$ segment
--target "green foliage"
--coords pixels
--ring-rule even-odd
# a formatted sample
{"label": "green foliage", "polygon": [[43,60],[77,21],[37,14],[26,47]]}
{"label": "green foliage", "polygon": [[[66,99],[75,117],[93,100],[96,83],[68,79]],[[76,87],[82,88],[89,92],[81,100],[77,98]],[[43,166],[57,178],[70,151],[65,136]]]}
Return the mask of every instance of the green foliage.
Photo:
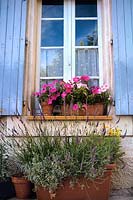
{"label": "green foliage", "polygon": [[42,136],[35,137],[30,136],[26,138],[21,146],[21,150],[18,151],[17,156],[22,166],[24,171],[28,178],[36,185],[40,185],[45,187],[51,191],[54,191],[63,180],[68,177],[72,179],[72,180],[82,176],[89,178],[94,179],[99,176],[102,176],[105,170],[107,164],[116,162],[117,160],[121,159],[122,155],[120,144],[120,137],[103,136],[99,136],[98,134],[93,133],[88,136],[84,137],[75,136],[67,137],[68,136],[62,137],[58,137]]}
{"label": "green foliage", "polygon": [[8,156],[6,152],[6,148],[1,144],[0,145],[0,181],[6,180],[8,176]]}

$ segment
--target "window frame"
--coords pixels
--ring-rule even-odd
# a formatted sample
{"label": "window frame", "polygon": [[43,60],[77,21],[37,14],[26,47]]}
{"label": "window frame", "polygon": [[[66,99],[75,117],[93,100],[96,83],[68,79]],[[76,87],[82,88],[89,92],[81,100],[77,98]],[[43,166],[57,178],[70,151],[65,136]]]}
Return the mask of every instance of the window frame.
{"label": "window frame", "polygon": [[[72,0],[70,1],[64,1],[64,38],[72,38],[68,43],[68,40],[64,39],[64,48],[63,46],[64,53],[64,57],[63,64],[64,62],[63,71],[63,76],[61,77],[47,77],[43,78],[44,80],[55,79],[61,79],[61,78],[65,81],[71,80],[75,75],[75,54],[76,56],[75,49],[75,22],[75,0],[72,3]],[[103,55],[102,51],[103,47],[102,40],[102,0],[97,0],[97,17],[87,17],[87,19],[93,20],[97,19],[98,31],[98,44],[97,49],[98,47],[98,53],[99,57],[98,58],[99,76],[91,76],[92,79],[95,79],[99,80],[99,85],[103,85]],[[36,89],[39,89],[40,85],[40,59],[41,39],[41,24],[42,18],[41,14],[42,10],[42,0],[39,0],[38,3],[38,28],[36,40],[37,47],[37,51],[36,56],[37,54],[36,63]],[[96,48],[96,46],[85,46],[86,49],[89,49]],[[70,22],[73,18],[72,23],[68,23],[69,20]],[[84,49],[84,46],[80,47]],[[52,18],[48,18],[49,20]],[[49,49],[52,48],[51,46]],[[57,19],[61,19],[59,18],[58,18]]]}

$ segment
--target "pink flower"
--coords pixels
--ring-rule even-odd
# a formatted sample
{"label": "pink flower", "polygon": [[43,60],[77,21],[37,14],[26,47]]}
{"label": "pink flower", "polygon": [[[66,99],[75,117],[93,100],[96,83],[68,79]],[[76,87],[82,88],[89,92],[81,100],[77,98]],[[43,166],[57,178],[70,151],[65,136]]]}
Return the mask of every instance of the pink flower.
{"label": "pink flower", "polygon": [[46,93],[47,89],[46,91],[46,88],[44,88],[41,90],[41,94]]}
{"label": "pink flower", "polygon": [[54,84],[58,83],[58,80],[54,80],[51,84],[56,85]]}
{"label": "pink flower", "polygon": [[64,86],[66,89],[72,89],[72,85],[69,83],[65,83]]}
{"label": "pink flower", "polygon": [[105,84],[101,86],[101,92],[106,92],[109,88],[107,84]]}
{"label": "pink flower", "polygon": [[90,77],[87,75],[82,75],[81,77],[81,81],[86,81],[86,82],[90,80]]}
{"label": "pink flower", "polygon": [[54,93],[58,90],[55,88],[51,88],[50,91],[52,93]]}
{"label": "pink flower", "polygon": [[49,105],[52,104],[52,99],[50,98],[49,97],[48,102]]}
{"label": "pink flower", "polygon": [[41,93],[39,92],[34,92],[33,95],[36,96],[40,96]]}
{"label": "pink flower", "polygon": [[79,82],[80,81],[80,77],[76,76],[78,77],[74,77],[73,80],[75,83]]}
{"label": "pink flower", "polygon": [[79,108],[78,104],[74,104],[72,108],[72,110],[77,111]]}
{"label": "pink flower", "polygon": [[46,89],[47,85],[48,84],[43,84],[42,87],[42,89]]}
{"label": "pink flower", "polygon": [[63,92],[61,95],[62,98],[65,98],[67,94],[66,92]]}
{"label": "pink flower", "polygon": [[93,87],[92,90],[92,94],[101,94],[101,88],[97,87]]}

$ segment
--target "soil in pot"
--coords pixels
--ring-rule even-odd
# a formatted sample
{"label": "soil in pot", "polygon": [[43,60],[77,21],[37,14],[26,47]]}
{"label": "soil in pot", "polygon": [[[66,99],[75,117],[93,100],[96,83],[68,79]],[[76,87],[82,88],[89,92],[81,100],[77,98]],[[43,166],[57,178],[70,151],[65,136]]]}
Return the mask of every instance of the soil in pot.
{"label": "soil in pot", "polygon": [[30,181],[23,177],[12,177],[12,182],[13,182],[16,194],[16,197],[19,199],[26,199],[30,197],[32,193],[32,185]]}
{"label": "soil in pot", "polygon": [[14,197],[15,197],[15,191],[14,186],[11,180],[11,178],[9,178],[5,181],[0,181],[0,199],[5,200],[3,199],[8,199]]}

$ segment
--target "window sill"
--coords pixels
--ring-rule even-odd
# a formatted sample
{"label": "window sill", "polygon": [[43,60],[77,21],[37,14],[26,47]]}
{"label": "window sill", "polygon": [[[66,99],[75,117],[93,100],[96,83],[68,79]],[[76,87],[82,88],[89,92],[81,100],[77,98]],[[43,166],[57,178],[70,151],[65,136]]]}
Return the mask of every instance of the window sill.
{"label": "window sill", "polygon": [[49,121],[88,121],[86,120],[93,121],[107,121],[112,120],[112,116],[29,116],[26,118],[30,121],[35,121],[33,120],[38,121],[42,121],[42,120],[46,121],[44,120]]}

